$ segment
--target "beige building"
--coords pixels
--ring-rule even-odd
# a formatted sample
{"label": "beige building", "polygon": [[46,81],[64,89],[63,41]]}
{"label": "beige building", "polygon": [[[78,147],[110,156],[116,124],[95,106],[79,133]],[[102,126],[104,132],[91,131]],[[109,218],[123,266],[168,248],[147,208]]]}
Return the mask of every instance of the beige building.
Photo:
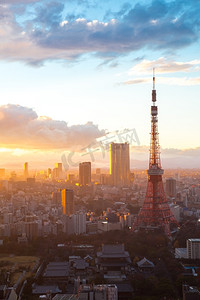
{"label": "beige building", "polygon": [[62,179],[63,175],[62,168],[62,163],[55,163],[54,167],[55,166],[53,170],[53,178],[58,180]]}
{"label": "beige building", "polygon": [[168,197],[176,197],[176,180],[172,178],[168,178],[167,180],[166,178],[166,193]]}
{"label": "beige building", "polygon": [[83,162],[79,164],[79,184],[82,185],[89,185],[91,182],[91,162]]}
{"label": "beige building", "polygon": [[29,174],[28,173],[28,162],[25,162],[23,166],[24,176],[24,177],[26,180]]}
{"label": "beige building", "polygon": [[126,186],[130,184],[130,167],[129,148],[129,144],[127,143],[112,143],[110,147],[110,156],[111,154],[110,161],[110,171],[112,179],[112,184],[116,186]]}

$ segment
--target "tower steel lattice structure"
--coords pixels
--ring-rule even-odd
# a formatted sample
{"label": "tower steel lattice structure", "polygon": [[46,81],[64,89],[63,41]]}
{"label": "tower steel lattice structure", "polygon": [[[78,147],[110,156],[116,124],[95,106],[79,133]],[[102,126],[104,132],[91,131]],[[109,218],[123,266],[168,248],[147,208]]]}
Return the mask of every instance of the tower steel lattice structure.
{"label": "tower steel lattice structure", "polygon": [[156,105],[156,100],[155,77],[155,73],[153,70],[153,86],[152,95],[151,118],[151,130],[150,149],[149,168],[147,172],[148,174],[148,182],[146,195],[144,203],[139,213],[136,221],[133,225],[133,230],[143,229],[150,230],[160,228],[169,236],[171,235],[170,224],[175,223],[178,227],[178,224],[168,205],[164,190],[162,178],[164,171],[161,167],[160,154],[159,138],[158,127],[158,109]]}

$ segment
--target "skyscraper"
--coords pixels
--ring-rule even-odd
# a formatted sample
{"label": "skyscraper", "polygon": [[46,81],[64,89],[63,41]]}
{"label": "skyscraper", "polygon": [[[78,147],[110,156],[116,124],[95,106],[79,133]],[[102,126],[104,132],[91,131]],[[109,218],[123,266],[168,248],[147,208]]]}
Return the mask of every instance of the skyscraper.
{"label": "skyscraper", "polygon": [[87,185],[91,183],[91,162],[83,162],[79,164],[79,184],[82,185]]}
{"label": "skyscraper", "polygon": [[130,168],[129,149],[129,144],[127,143],[112,143],[110,147],[110,156],[111,154],[110,161],[110,171],[112,179],[112,184],[115,185],[124,186],[129,185],[130,181]]}
{"label": "skyscraper", "polygon": [[53,175],[54,179],[62,179],[62,163],[55,163],[55,168],[53,170]]}
{"label": "skyscraper", "polygon": [[57,207],[61,206],[62,201],[61,200],[61,190],[59,190],[55,192],[52,192],[52,204],[56,206]]}
{"label": "skyscraper", "polygon": [[67,189],[63,189],[62,192],[62,201],[63,215],[67,215],[69,216],[73,214],[74,212],[74,195],[73,190]]}
{"label": "skyscraper", "polygon": [[168,178],[167,180],[166,178],[166,192],[167,196],[172,197],[176,197],[176,180],[172,178]]}
{"label": "skyscraper", "polygon": [[47,177],[50,178],[50,177],[52,173],[52,172],[51,168],[48,168],[47,171]]}
{"label": "skyscraper", "polygon": [[26,180],[28,176],[28,162],[25,162],[23,166],[24,176]]}

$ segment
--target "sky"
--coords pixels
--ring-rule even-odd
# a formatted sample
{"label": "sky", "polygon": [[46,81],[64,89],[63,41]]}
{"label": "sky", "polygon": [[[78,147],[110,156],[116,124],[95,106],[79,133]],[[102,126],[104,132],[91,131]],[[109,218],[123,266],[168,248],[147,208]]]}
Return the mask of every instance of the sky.
{"label": "sky", "polygon": [[65,158],[70,168],[69,155],[74,154],[73,159],[77,161],[92,160],[93,166],[109,167],[109,156],[107,142],[112,141],[120,142],[120,135],[125,142],[128,131],[132,136],[131,141],[127,140],[131,145],[131,168],[148,168],[148,162],[150,135],[150,115],[152,80],[152,71],[155,67],[161,155],[164,168],[200,168],[200,146],[199,142],[200,122],[200,59],[199,54],[200,16],[200,0],[153,0],[117,0],[53,0],[0,0],[0,167],[20,167],[24,161],[29,161],[31,168],[52,166],[54,162]]}

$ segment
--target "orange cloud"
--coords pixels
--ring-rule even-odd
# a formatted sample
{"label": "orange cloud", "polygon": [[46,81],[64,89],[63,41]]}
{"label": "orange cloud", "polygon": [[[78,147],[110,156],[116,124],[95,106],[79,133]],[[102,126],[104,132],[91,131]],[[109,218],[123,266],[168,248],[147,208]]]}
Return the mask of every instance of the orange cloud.
{"label": "orange cloud", "polygon": [[104,130],[99,130],[98,126],[91,122],[81,125],[81,124],[70,126],[64,121],[54,120],[47,117],[38,117],[37,113],[31,108],[8,104],[9,105],[0,106],[0,137],[1,147],[31,149],[63,149],[68,150],[82,147],[90,143],[95,139],[104,135],[105,134]]}

